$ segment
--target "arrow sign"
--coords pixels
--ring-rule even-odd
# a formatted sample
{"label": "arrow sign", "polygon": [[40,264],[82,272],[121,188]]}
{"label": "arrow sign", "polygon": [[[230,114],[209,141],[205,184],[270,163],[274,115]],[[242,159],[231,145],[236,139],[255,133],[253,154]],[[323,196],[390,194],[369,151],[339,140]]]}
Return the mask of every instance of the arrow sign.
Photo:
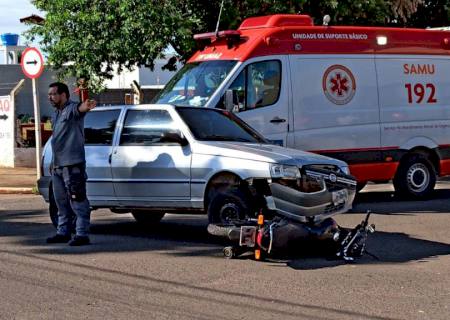
{"label": "arrow sign", "polygon": [[8,118],[8,117],[5,113],[4,115],[0,115],[0,119],[3,120],[7,120]]}
{"label": "arrow sign", "polygon": [[32,79],[38,78],[42,73],[44,69],[44,63],[42,55],[38,49],[32,47],[26,48],[22,54],[21,65],[23,73],[29,78]]}

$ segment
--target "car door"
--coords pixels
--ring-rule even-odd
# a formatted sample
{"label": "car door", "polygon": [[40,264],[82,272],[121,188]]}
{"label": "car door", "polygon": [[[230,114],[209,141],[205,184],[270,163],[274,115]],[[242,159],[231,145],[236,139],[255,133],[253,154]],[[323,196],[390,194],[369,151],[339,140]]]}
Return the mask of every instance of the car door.
{"label": "car door", "polygon": [[286,64],[286,57],[280,56],[276,56],[260,61],[254,61],[246,65],[240,73],[234,80],[228,89],[233,90],[233,98],[235,106],[233,110],[237,115],[273,143],[286,146],[286,140],[289,129],[289,96],[289,74],[286,72],[282,72],[282,66]]}
{"label": "car door", "polygon": [[177,143],[161,141],[161,134],[178,131],[176,124],[167,110],[132,108],[127,110],[118,143],[113,152],[111,161],[115,192],[117,197],[122,205],[131,206],[163,206],[177,200],[182,201],[190,198],[190,175],[191,153],[189,145],[183,146]]}
{"label": "car door", "polygon": [[121,111],[120,109],[107,109],[99,108],[86,114],[84,124],[85,143],[86,165],[88,178],[87,183],[87,190],[88,198],[92,201],[109,201],[113,200],[115,195],[113,187],[111,168],[109,158],[112,152],[112,143],[117,121]]}

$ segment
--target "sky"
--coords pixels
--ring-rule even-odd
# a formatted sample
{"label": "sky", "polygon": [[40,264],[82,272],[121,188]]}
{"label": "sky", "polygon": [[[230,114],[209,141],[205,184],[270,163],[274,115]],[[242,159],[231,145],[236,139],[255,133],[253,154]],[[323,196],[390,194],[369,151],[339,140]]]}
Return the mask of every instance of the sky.
{"label": "sky", "polygon": [[[44,17],[44,14],[36,9],[30,0],[0,0],[0,34],[7,33],[16,33],[20,34],[27,30],[27,26],[21,23],[20,23],[19,19],[28,16],[32,14],[37,14]],[[21,39],[21,44],[23,44],[25,40],[22,36]]]}
{"label": "sky", "polygon": [[[30,0],[0,0],[0,34],[7,33],[16,33],[20,35],[19,42],[20,46],[21,45],[25,44],[25,38],[20,34],[27,30],[27,26],[21,23],[20,23],[19,19],[34,14],[45,16],[42,12],[38,11],[31,2]],[[0,55],[0,63],[3,63],[3,57],[4,56]]]}

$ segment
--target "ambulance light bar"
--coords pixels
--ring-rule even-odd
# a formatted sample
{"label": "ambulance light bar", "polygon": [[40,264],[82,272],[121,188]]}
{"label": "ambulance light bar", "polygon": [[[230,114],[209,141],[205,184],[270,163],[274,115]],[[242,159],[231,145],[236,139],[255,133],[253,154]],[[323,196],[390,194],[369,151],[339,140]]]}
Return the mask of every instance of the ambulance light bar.
{"label": "ambulance light bar", "polygon": [[241,32],[236,30],[223,30],[225,31],[220,31],[216,33],[215,32],[211,32],[199,34],[195,34],[194,36],[194,40],[204,48],[205,46],[209,45],[215,40],[222,39],[226,39],[227,41],[228,47],[230,48],[241,39]]}

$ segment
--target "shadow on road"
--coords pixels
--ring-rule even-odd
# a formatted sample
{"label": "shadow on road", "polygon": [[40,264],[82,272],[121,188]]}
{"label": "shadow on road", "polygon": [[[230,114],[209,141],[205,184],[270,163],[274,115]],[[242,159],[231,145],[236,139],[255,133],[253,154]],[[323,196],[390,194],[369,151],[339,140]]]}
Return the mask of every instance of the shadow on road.
{"label": "shadow on road", "polygon": [[434,191],[432,195],[428,199],[420,200],[410,200],[398,197],[394,192],[382,192],[378,191],[374,192],[364,192],[357,194],[353,205],[353,209],[348,213],[359,213],[371,210],[378,214],[386,214],[391,215],[400,213],[403,215],[407,214],[426,213],[450,213],[450,207],[450,189],[439,189]]}
{"label": "shadow on road", "polygon": [[[419,261],[424,262],[442,255],[450,255],[450,245],[443,243],[424,240],[415,238],[403,233],[399,233],[377,232],[369,236],[367,243],[367,250],[371,255],[366,254],[362,257],[355,260],[355,264],[376,264],[399,263],[404,263],[414,261]],[[325,268],[341,265],[347,263],[341,260],[325,259],[315,254],[305,254],[307,255],[293,257],[288,264],[292,268],[301,270],[305,270]]]}
{"label": "shadow on road", "polygon": [[[144,228],[131,219],[120,217],[103,219],[96,221],[94,216],[91,230],[93,245],[83,247],[73,248],[66,245],[49,245],[45,244],[46,237],[55,231],[50,224],[33,222],[37,216],[48,215],[44,210],[28,210],[26,211],[9,211],[0,213],[0,237],[15,237],[25,245],[36,247],[31,250],[36,253],[61,254],[80,254],[96,252],[109,252],[164,251],[167,255],[188,256],[209,256],[222,258],[222,247],[228,244],[224,240],[209,235],[206,230],[207,222],[206,218],[202,216],[192,216],[170,215],[162,220],[160,224],[152,228]],[[379,261],[367,255],[357,261],[358,264],[401,263],[412,261],[426,261],[441,255],[450,255],[450,245],[443,243],[424,240],[415,238],[403,233],[377,232],[369,237],[368,244],[368,250],[379,258]],[[281,261],[286,262],[292,269],[318,269],[342,265],[344,261],[327,259],[321,248],[316,249],[312,247],[305,253],[289,256]]]}

